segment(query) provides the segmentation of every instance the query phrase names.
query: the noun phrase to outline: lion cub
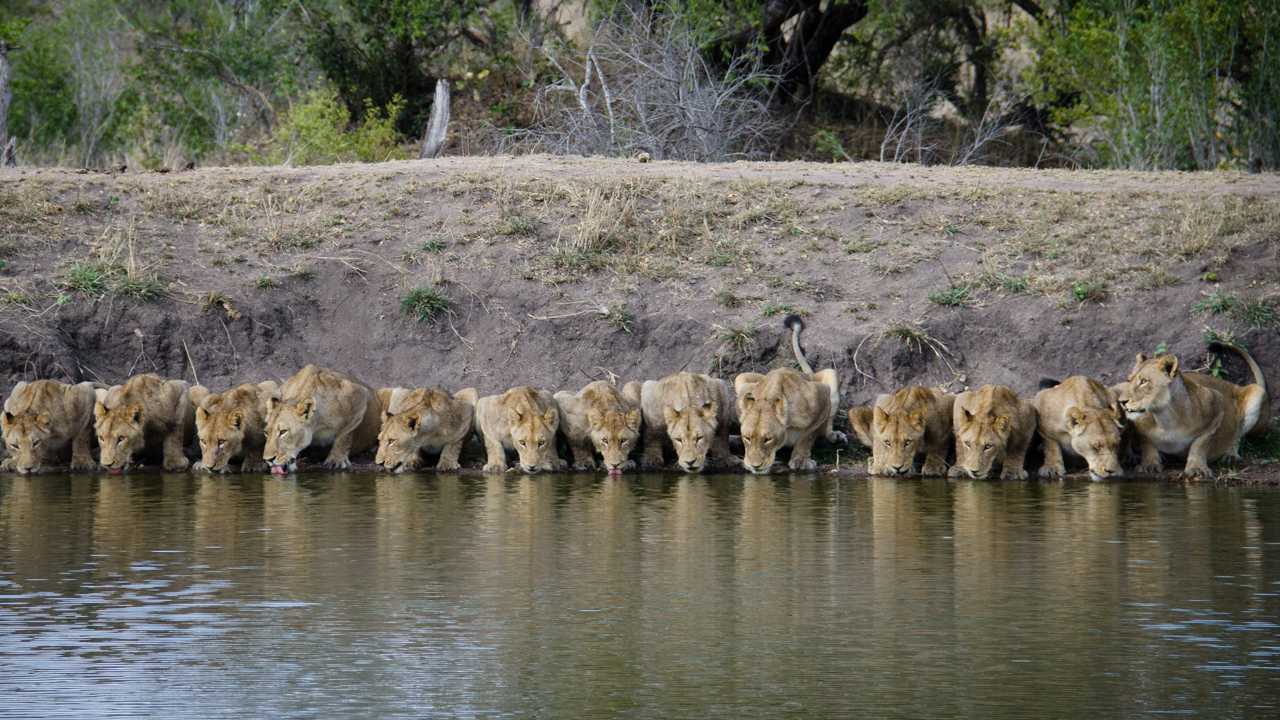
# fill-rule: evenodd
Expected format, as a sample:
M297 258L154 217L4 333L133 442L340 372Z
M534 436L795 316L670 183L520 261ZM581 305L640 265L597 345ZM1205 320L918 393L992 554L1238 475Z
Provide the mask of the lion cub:
M219 473L227 473L234 458L241 457L240 472L247 472L261 469L265 442L266 410L268 399L279 391L279 385L272 380L255 384L246 383L219 394L212 393L202 385L190 387L190 396L195 409L196 434L201 450L201 460L194 464L193 469Z
M743 466L752 474L765 474L771 471L778 449L788 446L793 448L788 465L792 470L814 470L818 465L810 456L813 444L820 435L833 443L845 443L845 435L833 430L834 413L839 404L839 380L834 368L815 373L805 358L798 341L805 325L798 315L790 315L783 324L792 331L791 342L793 353L803 373L785 367L772 370L767 374L745 373L737 375L734 380L744 453Z
M668 440L676 452L678 466L687 473L699 473L708 465L708 454L713 465L728 466L735 461L729 450L730 425L736 421L735 407L731 402L728 382L707 375L680 372L656 381L644 381L641 390L641 404L644 428L644 448L641 465L649 470L663 466L664 445Z
M954 396L940 389L920 386L909 386L893 393L879 396L868 413L861 408L850 410L850 421L857 435L873 451L868 466L870 474L890 476L912 474L915 470L915 460L921 453L926 457L920 474L927 476L941 476L947 473L946 459L952 442Z
M1092 480L1123 476L1119 455L1123 434L1123 414L1113 393L1099 382L1084 376L1071 376L1057 385L1039 391L1034 400L1038 418L1038 430L1044 444L1044 462L1038 474L1043 478L1061 477L1066 474L1064 451L1071 456L1086 460Z
M458 459L465 441L472 431L477 395L476 389L470 388L461 390L451 396L442 390L429 388L406 389L394 388L386 397L375 462L385 470L400 473L417 470L422 465L422 451L439 452L436 471L455 471L459 469Z
M1238 446L1242 437L1260 425L1265 428L1269 421L1269 397L1264 376L1252 357L1242 349L1224 345L1228 349L1240 355L1250 368L1256 383L1242 386L1199 373L1181 372L1178 359L1170 353L1151 358L1139 352L1134 367L1127 381L1120 386L1118 393L1119 404L1134 425L1140 444L1142 459L1138 471L1142 473L1159 473L1162 469L1161 454L1186 455L1184 477L1213 478L1208 462L1220 457L1238 458Z
M163 468L168 471L186 470L190 463L184 453L184 446L190 438L194 423L194 414L187 383L180 380L166 380L155 374L142 374L130 378L122 385L96 390L95 427L100 449L100 463L109 473L120 474L126 470L136 454L160 446L163 452Z
M480 398L476 405L476 425L484 440L487 456L484 472L499 473L507 471L506 450L514 449L518 456L520 469L527 473L561 470L567 468L567 462L559 458L556 447L556 434L560 423L559 412L551 393L525 386L513 388L502 394Z
M611 476L635 467L634 461L627 459L640 436L641 426L640 396L642 386L637 382L628 382L620 391L610 382L596 381L587 385L578 393L563 391L555 393L554 398L560 411L561 431L567 438L574 457L574 469L595 470L594 452L599 452L603 461L603 466Z
M69 463L72 470L87 470L96 467L91 452L93 433L93 411L96 399L94 384L89 382L69 385L50 380L18 383L4 403L4 410L0 418L0 428L10 456L0 463L0 469L26 474L40 471L49 464L60 465Z
M956 445L956 463L950 470L949 475L981 479L988 477L994 465L999 462L1002 467L1000 478L1008 480L1023 480L1028 474L1024 467L1026 453L1037 428L1036 408L1019 397L1007 386L985 385L975 391L962 392L956 396L953 408L953 426Z
M322 466L329 469L345 469L351 467L350 454L364 452L377 442L382 407L377 392L351 375L313 365L307 365L292 377L275 393L268 397L264 457L271 465L271 473L281 475L296 471L298 455L311 445L332 446Z

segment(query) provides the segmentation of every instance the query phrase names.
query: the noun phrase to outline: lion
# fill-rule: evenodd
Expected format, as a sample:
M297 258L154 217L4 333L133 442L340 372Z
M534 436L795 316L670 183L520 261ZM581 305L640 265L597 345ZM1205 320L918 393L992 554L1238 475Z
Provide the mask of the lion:
M70 386L49 379L18 383L4 403L4 410L0 417L0 426L9 456L0 465L0 469L26 474L39 472L49 465L69 464L71 470L88 470L97 467L91 452L93 433L93 411L96 400L95 385L89 381Z
M611 476L634 468L636 463L628 458L640 437L642 418L640 407L641 385L637 382L626 383L620 392L611 382L595 381L587 385L577 393L562 391L553 396L560 413L560 429L567 439L574 458L574 468L580 470L595 470L595 452L601 455L603 467Z
M309 364L300 370L267 399L267 423L264 457L270 464L272 474L281 475L297 471L299 454L311 445L331 446L322 466L328 469L346 469L351 467L350 454L363 452L375 445L380 427L382 404L376 391L349 374Z
M956 396L953 407L953 429L956 446L956 461L948 473L952 477L965 476L975 479L986 479L997 462L1002 465L1001 480L1026 480L1025 456L1037 427L1036 409L1006 386L986 385L975 391L965 391Z
M656 381L645 381L641 388L641 404L644 432L644 448L641 464L645 469L657 469L663 466L665 444L669 441L677 456L677 466L687 473L700 473L708 464L725 467L732 465L735 461L729 450L730 425L736 421L736 410L730 399L730 390L727 381L706 375L680 372Z
M871 408L856 408L850 411L850 422L859 438L873 451L868 463L869 474L891 476L915 473L915 459L923 453L925 458L921 474L927 476L941 476L947 473L946 459L952 442L953 408L955 396L937 388L910 386L890 394L880 395Z
M553 396L548 392L524 386L511 389L500 395L487 396L479 399L475 409L475 423L486 445L487 459L483 472L498 473L507 471L506 450L515 449L519 459L519 468L527 473L564 470L569 464L559 457L556 447L556 437L560 422L560 415Z
M826 369L815 373L803 354L799 340L804 328L803 320L795 314L784 319L784 326L791 331L792 351L802 372L786 368L775 369L764 375L757 373L740 373L734 380L744 453L743 466L752 474L765 474L771 472L778 449L789 446L793 449L787 466L793 470L814 470L818 464L810 457L813 444L820 436L833 443L844 444L846 435L833 430L834 413L839 404L839 382L835 369Z
M202 385L190 387L191 400L195 408L196 433L202 456L192 469L218 473L229 473L232 459L241 458L239 469L243 473L262 468L265 440L267 400L279 392L279 385L272 380L255 384L246 383L219 394L212 393Z
M1129 378L1119 387L1118 402L1135 429L1141 453L1138 473L1151 474L1162 472L1161 454L1187 457L1182 476L1189 478L1213 478L1208 462L1223 457L1238 459L1240 440L1260 425L1264 427L1269 423L1270 401L1264 376L1253 358L1245 350L1229 345L1220 345L1241 356L1249 366L1255 381L1252 385L1241 386L1200 373L1181 371L1177 356L1167 354L1151 357L1139 352Z
M1033 401L1038 415L1038 431L1044 446L1044 461L1038 475L1044 478L1063 477L1066 473L1064 454L1085 459L1093 481L1124 476L1120 455L1124 433L1124 415L1112 391L1095 380L1084 376L1073 376L1039 391Z
M163 469L173 472L186 470L190 464L183 450L191 437L194 425L194 413L187 382L180 380L167 380L151 373L130 377L124 384L97 390L94 410L95 426L100 452L100 463L110 474L120 474L126 471L137 454L154 450L158 444L163 452Z
M439 458L434 468L438 471L455 471L460 468L458 459L465 441L472 431L477 395L476 389L470 388L461 390L451 396L443 390L428 388L407 389L395 387L386 396L375 462L385 470L397 473L410 472L418 469L422 463L422 451L439 452Z

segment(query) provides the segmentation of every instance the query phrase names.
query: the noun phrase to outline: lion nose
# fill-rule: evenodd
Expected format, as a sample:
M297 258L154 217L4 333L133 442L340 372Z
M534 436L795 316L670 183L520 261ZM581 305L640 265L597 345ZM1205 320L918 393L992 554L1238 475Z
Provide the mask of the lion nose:
M905 474L907 471L907 465L899 465L892 468L896 474Z
M690 470L696 470L698 466L697 463L690 461L681 461L681 465L683 469Z

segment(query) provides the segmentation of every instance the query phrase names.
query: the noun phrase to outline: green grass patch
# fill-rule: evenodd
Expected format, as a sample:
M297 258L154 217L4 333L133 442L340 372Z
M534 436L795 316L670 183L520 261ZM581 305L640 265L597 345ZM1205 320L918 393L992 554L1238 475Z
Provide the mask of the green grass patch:
M1196 302L1192 307L1193 312L1200 314L1208 313L1214 315L1220 315L1232 311L1238 304L1238 299L1231 295L1215 290Z
M410 291L401 299L401 310L407 315L414 316L420 322L429 322L448 312L450 308L450 304L447 298L434 287L419 287Z
M109 269L98 263L85 262L72 265L66 273L63 279L62 285L65 289L87 295L99 296L105 294L108 288L110 277Z
M1258 329L1268 328L1277 324L1277 311L1271 303L1263 300L1240 302L1236 307L1233 316L1240 322L1251 328Z
M928 300L935 304L946 307L964 307L969 305L971 301L971 291L969 287L965 285L953 285L945 289L933 291L928 296Z
M1101 303L1105 301L1109 293L1105 282L1098 280L1078 280L1071 285L1071 297L1078 303Z
M604 317L606 321L617 330L629 334L631 333L635 320L634 315L625 306L619 305L609 307Z
M770 317L787 314L795 314L803 316L808 314L807 311L797 309L792 305L784 303L777 303L769 302L762 309L763 316Z

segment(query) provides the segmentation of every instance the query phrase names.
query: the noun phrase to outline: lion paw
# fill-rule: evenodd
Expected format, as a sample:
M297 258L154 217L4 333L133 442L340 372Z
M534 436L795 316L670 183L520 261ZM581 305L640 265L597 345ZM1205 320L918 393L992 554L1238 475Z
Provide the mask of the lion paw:
M188 469L190 465L190 461L184 457L167 459L163 463L164 470L171 472L180 472Z
M460 465L456 460L448 461L442 459L437 464L435 468L437 472L452 472L460 470Z
M1212 480L1214 476L1213 472L1206 465L1200 464L1188 464L1181 473L1181 477L1188 480Z
M947 475L947 467L945 462L937 461L926 461L921 470L922 476L931 476L940 477Z
M803 459L792 459L788 465L793 471L811 471L817 469L817 462L811 458L807 458Z
M325 461L322 465L323 468L330 470L344 470L352 467L350 460L345 458L343 459L330 459Z
M1029 474L1024 468L1009 468L1003 470L1000 476L1001 480L1014 480L1019 481L1028 479Z
M1065 474L1065 469L1061 467L1045 465L1040 468L1037 475L1041 478L1047 479L1062 478Z
M1157 475L1163 472L1162 464L1157 462L1158 463L1142 463L1135 468L1135 472L1142 475Z
M579 471L594 471L596 467L595 461L582 461L574 463L573 469Z
M493 463L488 463L483 466L482 471L486 473L504 473L508 469L505 463L497 462Z
M97 463L90 458L73 458L70 467L71 471L91 471L97 469Z
M848 444L848 437L846 433L839 431L833 431L826 436L827 441L832 444L843 445Z

